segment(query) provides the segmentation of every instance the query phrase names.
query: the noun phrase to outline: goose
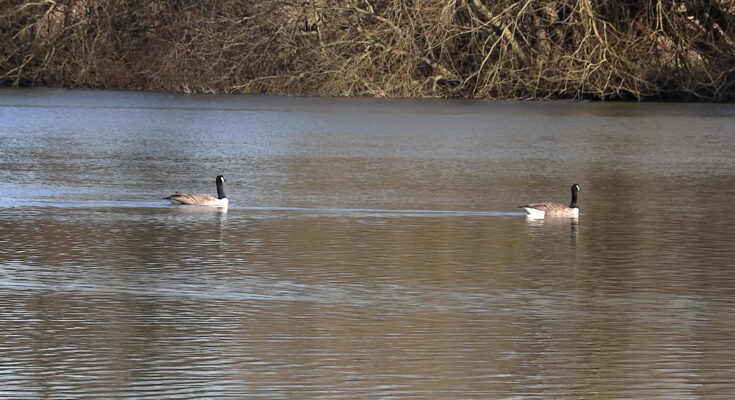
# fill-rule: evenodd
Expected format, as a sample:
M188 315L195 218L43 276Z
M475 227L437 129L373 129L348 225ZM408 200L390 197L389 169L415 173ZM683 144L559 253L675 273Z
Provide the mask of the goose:
M228 207L228 200L223 189L223 183L226 181L222 175L216 176L217 198L207 194L186 194L177 192L174 194L163 199L170 200L172 204L179 205L199 205L203 206Z
M571 186L571 192L572 196L570 205L566 206L562 204L549 202L535 203L530 203L519 207L525 209L529 217L538 218L542 218L546 216L563 217L578 217L579 213L579 209L577 205L577 194L580 190L580 186L576 183Z

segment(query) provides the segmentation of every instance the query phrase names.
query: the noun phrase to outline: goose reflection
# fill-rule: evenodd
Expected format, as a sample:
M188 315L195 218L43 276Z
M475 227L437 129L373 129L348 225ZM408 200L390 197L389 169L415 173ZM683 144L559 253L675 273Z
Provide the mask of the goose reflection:
M540 219L527 216L526 221L529 228L531 237L536 238L544 238L548 237L550 233L557 237L562 233L568 230L570 245L575 246L578 234L579 219L575 218L566 218Z

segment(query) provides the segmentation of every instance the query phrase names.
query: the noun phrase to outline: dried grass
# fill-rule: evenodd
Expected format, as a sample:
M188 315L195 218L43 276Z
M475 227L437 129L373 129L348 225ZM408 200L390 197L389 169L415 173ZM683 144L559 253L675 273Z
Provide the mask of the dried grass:
M8 86L48 86L150 89L189 92L260 92L303 95L504 99L607 99L728 101L735 98L735 2L727 0L594 2L590 0L443 0L283 0L261 1L210 0L195 1L133 0L47 0L29 1L7 0L0 5L0 84Z

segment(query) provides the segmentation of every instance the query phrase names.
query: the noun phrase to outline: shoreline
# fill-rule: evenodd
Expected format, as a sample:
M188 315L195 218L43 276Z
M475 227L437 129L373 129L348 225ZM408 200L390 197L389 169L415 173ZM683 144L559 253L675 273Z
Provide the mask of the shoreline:
M325 0L277 0L248 5L236 0L206 0L191 3L144 0L137 2L107 2L96 0L27 3L21 0L10 0L0 5L0 31L5 36L0 47L0 87L49 87L157 91L173 93L259 94L318 97L358 97L406 99L652 101L691 102L735 102L735 23L735 2L714 0L706 5L695 2L625 4L580 2L572 0L516 2L508 0L486 3L480 0L426 1L413 3L385 0L333 4Z

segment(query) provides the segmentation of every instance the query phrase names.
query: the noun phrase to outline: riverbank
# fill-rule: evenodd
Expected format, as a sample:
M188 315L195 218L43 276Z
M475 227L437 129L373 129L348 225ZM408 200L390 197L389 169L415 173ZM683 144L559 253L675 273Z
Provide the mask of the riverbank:
M347 2L288 0L248 3L232 0L191 2L74 0L31 3L15 0L0 4L0 34L4 37L0 62L0 86L84 87L207 93L267 93L297 95L491 99L565 99L728 101L735 99L735 3L727 1L641 2L594 5L589 0L529 1L524 2L467 0L410 2L351 0Z

